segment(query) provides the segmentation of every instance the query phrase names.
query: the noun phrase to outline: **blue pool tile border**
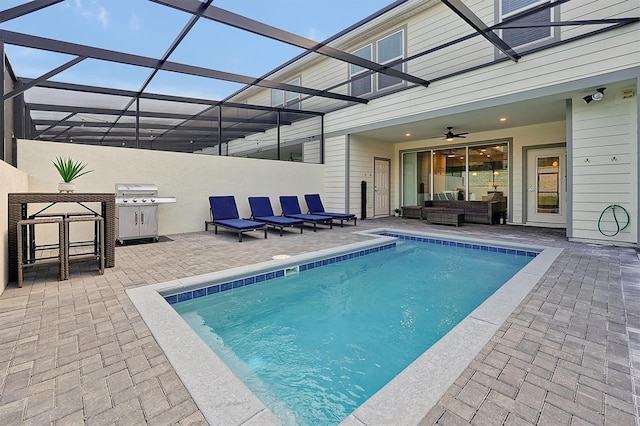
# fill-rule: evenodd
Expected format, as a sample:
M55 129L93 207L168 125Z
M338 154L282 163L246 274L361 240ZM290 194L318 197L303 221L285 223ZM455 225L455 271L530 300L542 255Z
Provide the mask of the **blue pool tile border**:
M174 304L221 292L266 281L285 276L285 268L280 270L270 271L264 273L249 277L237 279L193 290L166 296L163 298L170 304ZM296 267L301 272L325 265L332 264L393 248L397 245L395 242L388 244L328 258L301 264Z
M285 276L285 269L270 271L250 277L236 279L193 290L163 297L169 304L174 304L221 292L258 283ZM400 240L406 240L446 246L461 247L476 250L530 257L536 257L540 252L529 250L508 248L465 242L454 241L436 238L411 235L389 232L383 232L383 236L395 237ZM302 272L323 266L394 248L397 245L393 242L388 244L319 260L301 264L297 266L298 271Z
M536 257L540 252L538 251L519 249L506 248L497 246L493 246L474 243L456 241L434 238L388 232L385 232L380 235L394 237L400 240L405 240L421 242L431 244L466 248L476 250L494 252L506 254L512 254L517 256Z

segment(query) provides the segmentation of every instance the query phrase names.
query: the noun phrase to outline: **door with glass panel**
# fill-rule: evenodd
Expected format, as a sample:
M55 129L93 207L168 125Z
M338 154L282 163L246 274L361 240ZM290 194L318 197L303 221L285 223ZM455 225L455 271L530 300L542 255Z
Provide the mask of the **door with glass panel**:
M559 148L537 149L529 150L527 156L527 182L526 186L527 204L527 211L526 224L531 225L554 227L566 227L566 154L565 147Z

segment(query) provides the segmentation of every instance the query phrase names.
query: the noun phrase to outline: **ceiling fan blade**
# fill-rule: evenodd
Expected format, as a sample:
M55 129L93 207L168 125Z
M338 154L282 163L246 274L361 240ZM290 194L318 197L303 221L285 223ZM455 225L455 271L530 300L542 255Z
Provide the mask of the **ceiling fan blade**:
M463 133L458 133L454 135L457 137L461 137L461 136L469 134L469 132L461 132Z

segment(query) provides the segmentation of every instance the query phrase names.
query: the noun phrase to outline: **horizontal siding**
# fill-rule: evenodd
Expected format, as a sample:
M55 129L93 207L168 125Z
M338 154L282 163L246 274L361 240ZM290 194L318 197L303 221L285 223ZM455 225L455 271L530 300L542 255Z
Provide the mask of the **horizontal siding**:
M572 171L573 175L573 238L636 243L638 190L637 181L637 98L623 99L614 91L610 91L602 101L586 104L580 99L574 99L572 125L574 130L573 139L573 149L574 163ZM631 222L627 228L615 236L604 236L598 229L598 224L607 234L615 231L617 226L611 215L606 215L600 220L601 214L605 208L612 204L622 205L631 215Z
M410 72L426 79L430 79L461 70L467 67L487 62L493 59L494 51L492 45L482 37L478 36L467 41L442 49L409 62L408 67ZM422 14L413 17L408 22L408 56L428 50L454 40L473 31L470 27L463 24L459 17L448 8L441 4ZM493 5L485 1L465 3L473 12L486 22L493 22Z
M329 114L327 120L327 132L333 132L345 128L369 125L379 121L379 116L389 120L423 112L435 111L444 108L561 83L575 79L623 69L637 65L637 58L640 53L640 45L637 41L638 31L629 26L620 29L524 57L517 63L502 63L435 83L428 88L416 88L373 101L365 106L359 105ZM500 81L499 85L486 83Z
M639 26L635 24L522 57L518 62L505 62L432 83L428 88L418 87L373 100L366 105L355 105L327 114L325 133L335 135L352 133L360 127L384 127L389 120L410 121L419 116L444 109L551 86L637 66L640 55ZM621 104L612 90L608 90L603 101L586 105L578 96L573 100L574 108L571 126L573 130L572 168L573 188L569 188L573 195L573 236L577 238L598 239L597 220L602 209L612 203L637 205L637 98ZM398 152L405 144L392 145L351 137L350 175L346 176L344 137L332 138L326 149L325 197L337 208L343 203L344 180L348 179L351 211L358 214L360 207L360 181L368 181L368 206L372 206L373 157L391 158L392 198L390 202L391 209L398 204ZM369 41L395 28L406 28L407 52L411 55L471 33L471 29L443 4L439 3L405 19L380 26L380 31L370 30ZM494 60L494 47L482 37L477 36L465 42L416 59L407 64L409 72L427 80ZM487 132L485 141L497 135L514 138L510 168L513 172L511 184L512 222L523 223L524 207L522 188L526 178L522 174L523 163L522 152L524 147L565 142L565 123L552 123L532 129L509 129L506 133ZM562 21L640 15L640 5L637 0L587 0L564 3L560 8ZM316 60L301 73L303 86L325 88L348 77L348 64L326 58ZM494 0L469 0L464 3L489 26L495 20ZM314 127L307 121L288 127L287 138L301 138L313 134ZM564 26L556 29L563 40L594 30L596 26ZM303 108L327 108L344 103L319 98L303 102ZM623 241L634 242L636 221L634 217L633 229L629 228L619 237ZM351 50L366 43L367 38L361 38L345 50ZM255 100L262 102L270 100L265 94L256 95ZM273 133L265 132L254 139L272 138ZM347 85L333 91L347 93ZM368 207L369 218L373 209Z
M345 197L346 175L345 142L346 137L336 137L334 138L328 138L325 142L325 178L324 182L325 188L325 192L323 200L323 205L327 211L334 211L341 212L345 211Z
M524 57L518 63L506 62L434 83L428 88L420 87L374 100L367 105L356 105L327 115L325 132L340 132L346 129L378 123L381 117L390 120L457 105L542 87L575 79L622 69L635 65L640 54L637 25L622 28ZM407 19L384 27L384 32L403 27L407 29L407 51L409 55L417 53L472 32L452 11L439 3ZM478 36L451 48L446 48L408 63L408 71L427 80L454 71L494 60L494 47L482 37ZM599 0L562 4L562 19L595 19L614 16L639 15L640 7L635 0ZM309 87L326 88L349 77L347 63L313 54L318 58L301 72L290 71L282 76L282 81L295 75L302 75L302 84ZM494 0L464 2L473 12L488 24L494 21ZM345 103L324 98L303 101L303 108L324 108ZM346 49L351 50L379 36L381 32L371 29L368 40L362 40ZM561 27L570 36L578 35L574 27ZM347 94L347 86L332 90ZM268 101L271 97L264 95L255 102ZM500 81L500 85L486 83Z
M367 181L367 218L373 218L374 158L382 158L391 160L390 175L390 199L389 206L392 211L398 203L396 191L398 185L395 170L394 146L387 143L355 137L351 137L350 152L350 204L354 213L361 213L361 181Z

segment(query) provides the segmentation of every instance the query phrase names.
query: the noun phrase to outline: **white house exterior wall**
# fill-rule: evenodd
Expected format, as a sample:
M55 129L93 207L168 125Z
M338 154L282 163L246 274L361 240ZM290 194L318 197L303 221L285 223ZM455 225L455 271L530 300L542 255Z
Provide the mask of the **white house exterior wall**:
M640 64L640 27L637 23L576 40L523 56L518 62L506 61L438 80L442 76L496 60L497 49L481 36L476 36L462 43L425 55L406 64L411 74L427 79L435 79L428 88L418 86L370 100L367 105L359 104L326 113L324 132L327 138L325 165L331 177L327 188L336 209L340 207L338 192L344 190L337 180L342 173L349 184L349 207L354 213L360 204L359 185L373 170L373 157L392 158L392 189L391 208L398 206L399 182L398 152L403 146L357 139L357 132L452 115L498 105L547 96L551 93L566 94L566 99L574 98L575 111L571 129L575 134L575 156L588 146L589 139L582 136L583 126L592 125L607 128L609 123L605 119L581 121L585 105L581 97L594 90L593 81L600 81L617 72L627 72L637 77ZM343 40L335 45L351 51L396 29L405 29L406 54L410 56L471 33L471 29L441 2L423 3L416 1L408 3L389 15L387 24L371 23L356 32L357 41L349 43ZM525 218L522 189L523 147L566 143L565 122L537 126L534 133L527 133L530 129L512 129L496 136L512 140L510 218L513 223L523 223ZM574 1L561 5L558 18L563 21L596 19L640 15L640 3L636 0L600 0L596 1ZM297 69L294 65L279 74L284 77L300 75L303 86L325 88L348 78L348 65L332 59L315 59L304 62ZM576 238L595 238L592 224L594 211L584 206L587 184L578 163L580 158L570 158L574 188L570 188L572 203L570 234ZM637 210L637 131L630 127L617 137L621 141L607 140L624 148L614 174L627 183L620 188L626 194L634 194L630 202L633 211ZM496 21L498 9L494 0L465 1L466 6L489 26ZM562 40L582 35L599 27L589 26L561 26L553 28ZM637 103L635 109L607 110L608 117L613 121L637 122ZM309 136L313 127L297 122L287 130L292 138ZM303 101L302 108L335 105L335 101L323 99ZM635 224L622 238L636 244L638 231ZM248 102L265 100L249 92ZM331 90L346 94L347 85ZM346 166L338 153L342 153L350 159ZM612 177L608 176L600 182L605 186ZM486 139L493 139L494 135L487 134Z
M433 84L428 88L415 88L371 101L368 105L360 105L327 114L325 132L330 134L348 129L352 131L377 122L383 127L384 121L405 118L407 122L418 119L421 113L427 113L452 107L549 86L587 77L632 67L637 64L640 53L640 41L637 37L639 32L629 27L616 30L591 38L584 39L554 49L546 50L524 57L517 63L502 63L473 72L460 75Z
M599 232L596 225L603 210L612 203L622 206L631 214L629 226L614 237L616 241L632 243L636 243L637 227L638 185L638 151L637 107L638 101L636 97L623 99L621 90L611 90L602 101L586 104L580 99L574 99L572 114L573 140L571 153L573 160L573 207L572 235L574 239L595 240L611 240ZM603 219L602 229L608 234L617 228L608 214ZM618 219L622 221L626 218L621 214Z
M340 212L345 211L345 199L347 176L347 162L345 136L325 139L325 197L322 201L326 211L336 211ZM351 210L352 214L357 212Z
M350 138L350 175L349 180L351 213L359 213L361 209L361 181L367 181L367 211L366 215L369 219L373 216L374 188L374 161L376 158L381 159L387 159L391 160L390 176L390 198L389 207L392 211L396 206L396 189L398 185L397 178L397 169L394 169L394 163L393 159L394 151L394 145L389 143L366 139L354 136ZM327 162L327 168L331 167Z
M619 61L616 53L608 50L615 46L623 46L627 43L635 43L634 51L638 51L638 39L633 33L635 27L628 27L610 32L522 58L518 64L508 62L454 79L461 92L466 91L465 76L474 80L489 80L493 77L522 86L521 81L537 76L543 79L543 85L564 80L558 73L573 68L577 69L589 65L583 72L591 75L626 67L635 62L635 58ZM362 46L393 30L405 28L408 56L418 53L471 33L471 29L443 4L437 2L433 7L427 8L416 14L409 14L407 19L392 26L383 27L384 31L371 27L363 29L369 39L359 38L360 42L348 46L348 51ZM437 77L491 61L495 58L495 48L480 35L469 40L410 61L407 65L409 73L428 79ZM302 86L321 88L330 87L348 78L348 64L328 57L312 61L301 69L291 66L274 78L283 81L295 76L301 76ZM588 19L639 15L640 7L636 0L601 0L586 2L571 2L561 6L561 20ZM496 12L495 0L484 0L464 3L489 26L494 23ZM270 103L270 89L254 89L242 95L241 99L251 103L264 105ZM558 28L564 38L577 36L594 28L587 26L567 26ZM303 101L302 109L315 109L334 102L323 97ZM332 89L336 93L348 94L348 84ZM538 74L540 60L546 65L545 72ZM413 2L412 8L420 11L419 2ZM529 82L528 87L540 87L534 81ZM436 90L429 88L429 95L434 97ZM557 76L552 80L548 80L548 73ZM598 47L591 46L594 42L599 43ZM603 65L608 65L603 69L598 69ZM574 58L584 60L576 62Z

